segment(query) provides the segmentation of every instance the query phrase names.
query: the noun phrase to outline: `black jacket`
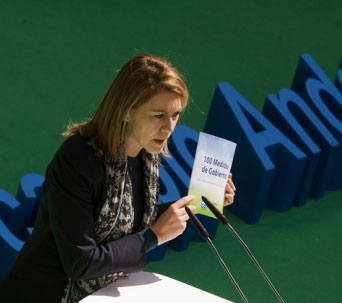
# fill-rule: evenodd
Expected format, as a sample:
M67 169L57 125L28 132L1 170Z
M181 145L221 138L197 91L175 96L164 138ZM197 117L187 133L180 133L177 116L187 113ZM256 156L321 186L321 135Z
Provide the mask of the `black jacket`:
M35 226L32 235L26 242L13 265L5 276L0 286L1 302L60 302L68 277L75 279L86 279L119 271L133 272L142 270L146 263L146 255L144 247L144 239L138 234L133 234L103 245L97 245L95 241L94 222L106 198L106 178L103 158L96 157L93 150L81 136L73 136L65 141L55 155L47 170ZM163 211L169 205L162 205L159 212Z

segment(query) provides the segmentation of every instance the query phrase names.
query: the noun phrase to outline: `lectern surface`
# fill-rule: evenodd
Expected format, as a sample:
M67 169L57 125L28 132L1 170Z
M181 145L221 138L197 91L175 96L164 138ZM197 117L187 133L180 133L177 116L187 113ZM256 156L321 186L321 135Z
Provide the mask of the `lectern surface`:
M151 303L160 303L197 302L224 303L234 303L194 287L181 282L159 274L147 272L132 273L128 278L119 280L105 287L80 301L80 303L124 303L130 302Z

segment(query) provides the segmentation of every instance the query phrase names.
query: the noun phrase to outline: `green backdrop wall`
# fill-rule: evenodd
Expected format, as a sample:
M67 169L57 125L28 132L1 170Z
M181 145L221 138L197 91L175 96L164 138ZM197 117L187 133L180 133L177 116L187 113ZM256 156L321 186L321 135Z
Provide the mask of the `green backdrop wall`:
M327 0L305 1L233 1L229 0L197 1L140 1L136 0L102 1L77 0L71 1L10 1L0 0L0 187L15 195L21 177L30 171L44 175L46 167L63 139L60 134L70 120L79 121L89 117L103 96L118 69L131 56L146 52L167 57L178 67L185 77L191 96L191 105L180 121L198 131L202 130L217 81L228 81L254 105L260 110L268 93L276 93L282 87L290 87L300 55L306 52L310 54L333 81L342 56L341 21L342 5L340 1ZM241 234L287 302L338 302L342 294L340 278L342 267L341 225L342 220L342 192L328 192L322 200L309 200L306 205L280 214L265 209L259 224L249 225L230 214L231 222ZM147 270L165 274L236 302L242 302L205 243L194 243L184 252L168 251L163 261L149 264ZM254 302L276 302L275 298L232 235L219 228L215 241L231 270L250 300Z

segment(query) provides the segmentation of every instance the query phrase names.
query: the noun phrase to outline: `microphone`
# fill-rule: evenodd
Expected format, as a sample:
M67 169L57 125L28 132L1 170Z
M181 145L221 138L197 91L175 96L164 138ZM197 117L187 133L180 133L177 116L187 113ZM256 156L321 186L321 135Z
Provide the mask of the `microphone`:
M185 206L185 209L189 217L193 223L196 229L203 239L207 241L208 239L210 240L209 234L205 228L199 220L192 212L188 206Z
M199 220L186 205L185 209L190 219L193 223L196 229L203 239L206 240L213 250L220 263L231 280L237 290L245 303L249 303L246 297L239 286L222 259L213 243L212 242L209 236L209 234L205 228Z
M205 196L201 196L202 200L216 217L223 225L225 225L229 224L229 222L227 218L215 207L213 203L211 203Z
M242 245L262 275L278 299L280 303L285 303L285 302L280 295L258 262L248 247L239 235L229 223L228 219L217 209L213 203L208 200L205 196L202 196L202 200L212 212L220 222L224 225L232 232Z

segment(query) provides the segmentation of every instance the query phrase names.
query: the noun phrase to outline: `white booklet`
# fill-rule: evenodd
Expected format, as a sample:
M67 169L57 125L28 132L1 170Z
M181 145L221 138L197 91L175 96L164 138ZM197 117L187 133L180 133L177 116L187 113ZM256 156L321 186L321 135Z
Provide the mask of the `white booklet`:
M215 217L202 200L202 195L209 199L222 213L223 211L225 188L231 168L236 147L236 143L232 142L228 140L204 133L200 132L189 186L188 195L194 195L195 199L188 204L197 206L196 213L205 215L216 218Z

